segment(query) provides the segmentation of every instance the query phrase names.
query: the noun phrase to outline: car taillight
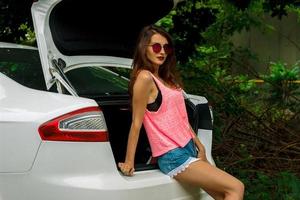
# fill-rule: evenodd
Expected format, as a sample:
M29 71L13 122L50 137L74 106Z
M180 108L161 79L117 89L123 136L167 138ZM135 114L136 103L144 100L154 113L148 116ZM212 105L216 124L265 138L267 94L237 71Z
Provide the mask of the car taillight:
M72 141L79 142L77 141L88 142L104 142L108 141L108 134L106 125L103 113L99 107L88 107L86 108L80 109L63 115L42 124L39 128L39 133L42 139L42 140L57 141Z

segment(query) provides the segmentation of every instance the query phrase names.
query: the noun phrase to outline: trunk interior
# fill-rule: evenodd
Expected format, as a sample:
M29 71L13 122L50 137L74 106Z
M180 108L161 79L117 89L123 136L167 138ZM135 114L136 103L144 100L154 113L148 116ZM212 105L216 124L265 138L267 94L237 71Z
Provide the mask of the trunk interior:
M131 112L128 100L108 101L100 101L102 102L96 100L98 103L104 114L109 134L109 138L114 156L116 164L119 162L124 162L126 152L128 135L131 123ZM137 171L154 169L158 168L157 163L151 159L151 151L150 147L144 127L142 127L139 138L138 145L136 150L135 161L135 170ZM194 106L190 102L186 101L187 110L189 119L193 128L194 112Z
M116 163L120 162L124 162L125 157L126 153L127 143L128 136L131 123L131 112L129 106L129 101L110 102L100 103L98 102L104 114L109 134L109 138L114 156ZM151 157L151 151L150 147L144 127L142 127L139 138L138 145L136 150L135 161L135 170L138 171L150 169L158 168L156 164L150 164L149 160Z

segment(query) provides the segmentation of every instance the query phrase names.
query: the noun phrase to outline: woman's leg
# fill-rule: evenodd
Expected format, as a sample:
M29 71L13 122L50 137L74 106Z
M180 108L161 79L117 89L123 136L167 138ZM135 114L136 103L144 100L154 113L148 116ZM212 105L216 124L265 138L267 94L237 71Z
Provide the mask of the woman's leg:
M173 177L180 182L187 183L200 187L216 199L233 200L242 200L244 193L244 187L243 183L234 177L229 174L206 162L201 160L190 164L190 166L184 171Z

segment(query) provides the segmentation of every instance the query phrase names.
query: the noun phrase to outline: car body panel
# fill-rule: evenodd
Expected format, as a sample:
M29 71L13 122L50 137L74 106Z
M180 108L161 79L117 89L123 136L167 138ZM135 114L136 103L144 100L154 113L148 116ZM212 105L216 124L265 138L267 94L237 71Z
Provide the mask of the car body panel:
M213 134L212 132L212 128L200 128L198 127L197 135L201 142L205 147L206 151L206 155L207 159L211 164L215 165L211 152L212 152L212 139ZM208 102L206 98L202 96L200 96L189 94L185 94L188 99L195 105L199 105L200 104L204 105L208 104ZM211 123L213 123L213 114L211 108L209 108L211 119L210 117ZM203 113L199 113L200 115Z
M43 123L53 118L74 110L77 109L90 106L97 106L94 100L81 98L76 98L71 96L41 91L28 88L21 85L0 73L0 123L1 127L0 154L0 173L7 172L22 172L30 170L33 163L41 141L38 131L38 127ZM12 130L16 130L13 133Z

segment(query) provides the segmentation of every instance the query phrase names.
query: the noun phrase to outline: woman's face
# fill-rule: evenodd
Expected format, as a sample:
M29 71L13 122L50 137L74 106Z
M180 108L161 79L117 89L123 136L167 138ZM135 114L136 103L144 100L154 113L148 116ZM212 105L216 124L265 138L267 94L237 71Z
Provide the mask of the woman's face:
M166 50L170 49L169 45L168 47L168 42L166 38L158 33L155 33L151 38L150 42L147 47L146 50L146 55L149 60L153 63L154 67L158 67L164 63L168 54L167 54Z

